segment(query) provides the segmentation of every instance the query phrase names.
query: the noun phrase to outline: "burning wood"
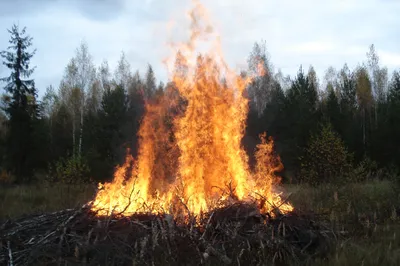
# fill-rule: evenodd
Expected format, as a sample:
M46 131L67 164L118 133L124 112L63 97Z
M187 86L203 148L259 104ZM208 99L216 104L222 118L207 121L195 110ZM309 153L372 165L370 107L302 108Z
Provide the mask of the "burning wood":
M261 211L273 213L272 206L277 206L282 213L290 212L293 208L290 203L282 201L281 195L273 190L279 179L275 173L283 167L279 158L273 153L273 139L267 139L265 134L261 135L261 140L255 155L257 162L254 170L249 169L247 155L241 144L245 129L245 122L248 111L248 100L245 95L246 87L253 78L239 75L229 68L223 57L218 36L209 21L205 8L198 1L194 1L194 7L189 13L191 20L190 37L187 43L173 45L176 55L170 78L172 85L168 87L165 96L153 103L146 103L146 112L139 131L139 151L136 159L128 155L125 163L115 171L114 181L103 185L93 202L93 210L102 215L109 215L114 212L129 216L139 212L177 212L183 205L192 213L197 215L203 212L208 212L218 207L222 207L220 199L230 198L250 202L257 198ZM197 54L198 42L204 40L211 41L211 49L202 56Z

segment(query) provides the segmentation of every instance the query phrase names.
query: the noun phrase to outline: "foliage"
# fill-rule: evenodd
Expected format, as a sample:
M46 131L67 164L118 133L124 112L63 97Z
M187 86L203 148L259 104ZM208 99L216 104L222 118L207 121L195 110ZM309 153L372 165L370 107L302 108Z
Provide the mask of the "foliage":
M54 166L54 170L50 169L50 181L56 181L68 184L81 183L87 183L91 181L90 174L90 170L85 159L78 155L74 155L76 156L72 156L65 158L61 158L56 162Z
M351 180L355 182L358 182L368 180L372 178L375 178L378 170L378 166L376 162L372 160L368 157L364 157L364 159L355 167L351 173Z
M6 83L5 88L6 93L11 95L11 99L7 104L5 110L9 118L7 122L8 127L6 139L5 164L8 170L16 177L16 181L21 182L32 179L33 173L35 166L34 160L35 156L33 145L36 141L33 136L34 127L33 123L38 118L36 98L36 90L33 79L27 79L34 73L34 68L30 68L29 64L31 59L34 55L35 51L31 52L27 51L32 44L32 37L26 34L26 29L24 28L20 31L17 25L14 25L9 32L11 36L9 41L10 45L7 51L2 51L0 55L4 59L3 63L11 72L9 76L1 79L0 80Z
M309 183L315 185L328 182L339 183L347 181L347 178L352 166L351 164L352 156L347 150L343 142L338 135L338 134L333 131L331 125L329 124L323 126L319 134L312 136L310 142L305 151L305 155L301 159L301 174L304 180Z

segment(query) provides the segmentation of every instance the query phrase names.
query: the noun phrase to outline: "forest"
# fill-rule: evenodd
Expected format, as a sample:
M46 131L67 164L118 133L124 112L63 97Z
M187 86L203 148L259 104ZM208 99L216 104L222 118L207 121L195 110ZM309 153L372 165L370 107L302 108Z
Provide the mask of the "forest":
M128 147L134 156L137 150L139 124L145 111L145 103L157 101L173 83L158 82L152 66L148 65L145 76L132 69L123 52L115 70L111 70L106 60L99 66L95 66L87 44L81 43L67 66L60 84L47 87L42 98L38 100L34 79L34 67L29 64L35 53L32 37L14 25L10 31L10 48L1 53L3 64L9 68L9 76L3 78L4 89L1 98L0 168L2 182L26 183L46 179L70 183L109 181L116 165L123 162ZM265 132L275 140L276 151L280 156L284 166L283 172L284 182L303 183L345 182L349 178L360 181L367 178L371 173L379 173L380 177L397 173L400 166L400 144L398 138L400 134L400 72L389 73L386 67L380 65L379 57L373 44L366 53L366 60L351 70L345 63L341 69L330 68L325 71L323 80L319 80L313 67L300 67L295 77L286 76L280 71L275 72L267 50L267 43L262 41L255 44L248 58L248 73L256 70L258 60L262 60L265 70L264 75L256 77L246 90L249 106L245 136L242 142L252 162L252 155L261 133Z

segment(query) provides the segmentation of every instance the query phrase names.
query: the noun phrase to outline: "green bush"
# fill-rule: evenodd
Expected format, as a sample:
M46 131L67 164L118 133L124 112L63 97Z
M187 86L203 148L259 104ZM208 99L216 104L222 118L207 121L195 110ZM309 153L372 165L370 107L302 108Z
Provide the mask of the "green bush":
M377 163L366 156L364 156L363 160L358 163L358 164L351 173L351 181L356 182L360 182L372 179L374 179L380 175L382 175L381 171L378 168L378 167Z
M348 152L343 142L340 138L338 134L333 131L331 125L327 124L322 127L319 134L312 136L310 141L304 152L304 156L300 158L301 162L301 174L302 180L312 185L317 185L324 182L331 183L341 183L347 181L352 169L352 154Z
M50 167L50 180L53 181L60 182L68 184L85 183L89 183L91 181L90 174L90 169L86 161L83 157L78 155L74 155L66 158L61 158L55 163L54 167Z

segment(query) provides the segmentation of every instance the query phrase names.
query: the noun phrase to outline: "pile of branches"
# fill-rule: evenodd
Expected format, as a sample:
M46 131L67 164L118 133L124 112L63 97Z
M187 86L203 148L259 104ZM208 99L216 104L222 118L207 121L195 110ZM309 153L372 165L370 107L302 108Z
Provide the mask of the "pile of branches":
M70 209L48 214L36 215L6 222L0 226L0 265L129 265L217 265L232 264L236 265L285 264L292 262L303 263L318 256L326 256L333 239L333 233L314 221L312 217L293 213L283 215L278 213L274 215L261 214L255 205L240 202L223 208L216 209L199 217L193 217L184 221L179 221L169 214L136 214L130 217L118 216L100 217L87 206L76 209Z

